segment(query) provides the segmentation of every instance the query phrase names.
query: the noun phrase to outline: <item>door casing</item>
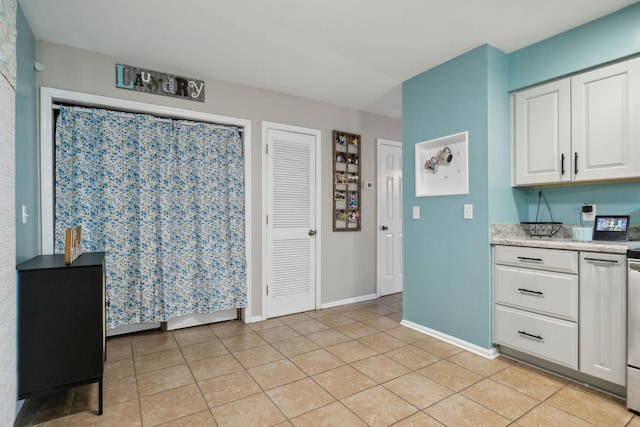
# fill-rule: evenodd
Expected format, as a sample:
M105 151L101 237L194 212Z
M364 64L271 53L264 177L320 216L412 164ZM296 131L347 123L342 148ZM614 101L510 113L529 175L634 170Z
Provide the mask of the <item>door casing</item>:
M376 153L377 151L376 160L377 186L377 204L376 209L377 215L376 238L377 257L376 268L376 291L379 298L381 295L381 289L382 279L380 271L383 260L383 256L381 249L381 238L382 240L381 226L384 225L382 221L382 187L383 183L382 178L380 175L381 162L383 161L381 153L382 146L388 146L398 148L401 156L402 150L402 142L382 139L377 139ZM402 204L402 200L400 200L400 207ZM402 264L402 258L399 263Z
M262 248L261 301L262 307L261 316L256 316L252 321L259 321L268 319L268 308L266 295L267 279L267 236L266 217L268 213L267 200L267 156L266 152L267 142L267 129L306 134L311 135L315 137L315 160L316 164L315 195L316 214L315 257L315 306L317 310L321 305L321 225L322 219L321 214L322 210L321 185L322 170L321 151L321 131L314 129L278 123L266 121L262 121L262 145L261 149L262 157L262 212L261 219L262 231L261 235L262 241Z

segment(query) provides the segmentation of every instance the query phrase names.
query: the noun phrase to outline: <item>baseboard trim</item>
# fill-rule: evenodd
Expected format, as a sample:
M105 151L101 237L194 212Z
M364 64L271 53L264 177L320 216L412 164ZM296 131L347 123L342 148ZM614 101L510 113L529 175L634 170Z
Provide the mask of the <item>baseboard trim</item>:
M496 359L500 354L498 350L494 347L487 349L441 332L403 319L400 324L409 328L441 340L470 352L491 360Z
M255 316L251 318L251 322L250 323L262 322L261 321L263 320L262 316Z
M375 292L374 294L370 294L352 298L337 301L321 304L320 308L323 309L335 307L359 302L366 301L378 298L378 296Z
M174 318L168 320L167 325L167 330L173 330L210 324L225 321L237 319L237 309L228 309L209 313L195 313Z
M128 325L123 325L110 329L106 331L106 336L109 337L127 334L149 330L160 329L161 325L160 321L155 323L140 323Z

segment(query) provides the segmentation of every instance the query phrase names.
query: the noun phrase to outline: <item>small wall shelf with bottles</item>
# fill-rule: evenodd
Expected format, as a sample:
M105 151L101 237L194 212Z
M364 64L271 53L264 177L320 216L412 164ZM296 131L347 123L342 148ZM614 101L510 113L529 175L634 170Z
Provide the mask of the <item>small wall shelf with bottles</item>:
M333 219L333 231L360 231L361 218L360 153L361 135L333 130Z

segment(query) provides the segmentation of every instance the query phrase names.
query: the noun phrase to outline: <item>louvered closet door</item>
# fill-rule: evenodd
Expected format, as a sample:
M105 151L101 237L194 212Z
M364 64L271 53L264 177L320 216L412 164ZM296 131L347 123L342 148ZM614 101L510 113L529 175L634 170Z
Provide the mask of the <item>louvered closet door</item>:
M316 225L315 188L315 136L283 131L267 129L268 152L267 157L268 214L267 235L267 317L273 317L315 309L315 229Z

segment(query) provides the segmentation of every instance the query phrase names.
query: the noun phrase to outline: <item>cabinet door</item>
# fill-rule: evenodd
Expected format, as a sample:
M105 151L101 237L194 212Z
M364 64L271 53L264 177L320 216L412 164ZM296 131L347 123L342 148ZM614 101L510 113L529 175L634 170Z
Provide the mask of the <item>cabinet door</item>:
M637 148L640 142L640 57L571 77L572 107L572 156L578 156L572 158L572 168L575 181L628 178L640 176L640 163L638 159L640 152Z
M525 185L570 181L570 133L571 129L570 116L570 79L564 79L518 92L513 95L514 149L514 161L515 185Z
M580 257L580 301L579 332L580 352L579 371L621 385L625 385L626 344L626 256L619 255L581 252Z

